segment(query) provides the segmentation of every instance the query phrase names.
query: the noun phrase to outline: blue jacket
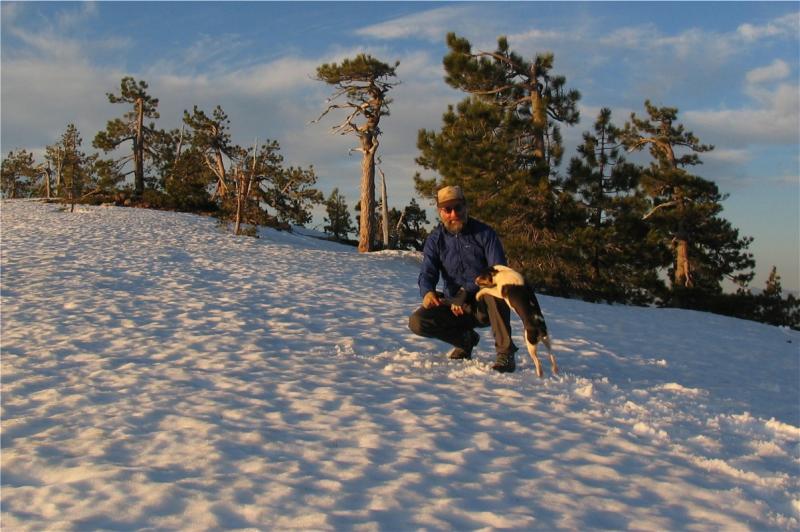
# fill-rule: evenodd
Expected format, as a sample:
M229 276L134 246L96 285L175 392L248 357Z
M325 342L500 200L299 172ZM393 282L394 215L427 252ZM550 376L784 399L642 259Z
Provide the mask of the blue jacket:
M421 295L435 290L441 274L444 286L443 292L447 298L454 298L461 287L465 288L470 299L478 290L475 279L481 271L488 267L499 264L506 265L506 258L501 242L494 230L484 223L473 218L469 218L461 232L455 235L448 232L441 223L434 229L425 242L423 253L423 261L418 281Z

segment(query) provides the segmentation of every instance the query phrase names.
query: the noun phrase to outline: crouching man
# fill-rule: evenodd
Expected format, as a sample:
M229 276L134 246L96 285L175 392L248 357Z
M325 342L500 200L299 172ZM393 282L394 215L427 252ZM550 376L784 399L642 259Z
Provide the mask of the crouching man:
M449 354L449 359L470 359L480 337L474 328L491 325L497 354L493 369L499 372L512 372L516 369L514 353L518 350L511 339L510 309L502 299L487 296L476 302L475 295L478 290L475 279L486 267L506 264L506 257L500 240L492 228L468 215L467 203L461 187L448 185L437 192L437 207L441 222L427 238L423 252L424 256L418 282L423 304L409 317L409 327L416 335L438 339L455 347ZM443 293L435 291L440 277L443 282Z

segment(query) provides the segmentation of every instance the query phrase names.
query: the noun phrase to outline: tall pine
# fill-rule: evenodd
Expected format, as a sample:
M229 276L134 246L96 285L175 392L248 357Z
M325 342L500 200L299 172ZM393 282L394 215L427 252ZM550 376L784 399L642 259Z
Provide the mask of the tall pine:
M447 83L472 95L454 107L450 106L444 115L441 132L421 130L418 137L419 165L439 173L440 179L416 178L417 191L423 196L432 198L437 187L452 184L462 185L470 205L471 214L493 225L502 238L512 264L521 269L538 285L560 293L573 292L571 279L577 275L580 265L569 262L567 231L578 214L571 195L559 189L554 170L560 163L563 153L559 124L577 124L579 92L566 89L566 79L552 72L554 61L553 54L541 54L530 62L511 51L506 37L499 38L497 49L492 52L473 52L470 42L451 33L446 37L450 51L444 59Z
M739 236L739 232L726 220L719 216L723 208L721 204L725 197L714 183L688 172L685 167L701 164L699 153L710 151L714 146L701 144L698 138L677 121L678 108L657 107L646 101L645 106L648 117L640 118L633 112L622 133L623 142L631 152L648 148L653 160L642 176L641 182L652 206L644 217L660 235L662 243L672 249L673 259L669 269L675 303L696 306L700 303L703 293L721 293L721 280L726 277L743 286L753 278L754 259L746 250L752 239Z
M155 133L155 127L154 123L146 124L145 119L149 118L156 119L160 117L157 108L159 101L147 93L148 85L145 81L136 82L133 77L125 77L121 79L119 95L107 93L108 101L113 104L120 103L129 105L132 109L124 114L123 118L119 118L109 121L105 130L98 133L93 142L94 147L107 153L115 150L124 143L130 141L132 145L132 155L123 159L118 162L122 164L133 160L134 188L134 194L138 199L142 196L145 185L145 158L151 158L153 154L148 150L152 138Z
M577 147L578 156L571 159L564 187L577 195L583 217L572 233L573 251L586 266L574 282L580 288L584 299L640 303L651 301L655 295L663 291L663 283L658 279L657 270L663 256L662 250L652 238L647 225L641 218L646 208L645 199L639 191L638 184L641 171L639 167L625 160L619 136L620 131L611 121L611 109L602 108L591 131L584 132L582 144Z

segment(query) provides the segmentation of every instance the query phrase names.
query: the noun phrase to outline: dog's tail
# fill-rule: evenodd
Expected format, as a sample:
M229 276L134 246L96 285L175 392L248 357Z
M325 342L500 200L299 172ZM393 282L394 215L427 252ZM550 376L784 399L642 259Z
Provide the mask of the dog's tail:
M549 335L546 335L541 337L540 341L543 343L547 350L549 355L553 354L552 353L552 349L551 340Z

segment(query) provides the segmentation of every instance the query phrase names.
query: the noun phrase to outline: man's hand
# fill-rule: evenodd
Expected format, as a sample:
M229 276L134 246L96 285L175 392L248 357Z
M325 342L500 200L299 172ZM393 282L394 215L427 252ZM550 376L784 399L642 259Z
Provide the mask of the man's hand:
M452 303L451 308L452 313L456 316L461 316L465 313L463 306L454 304L453 305Z
M426 309L438 306L442 304L441 300L435 291L429 291L424 295L422 306Z

